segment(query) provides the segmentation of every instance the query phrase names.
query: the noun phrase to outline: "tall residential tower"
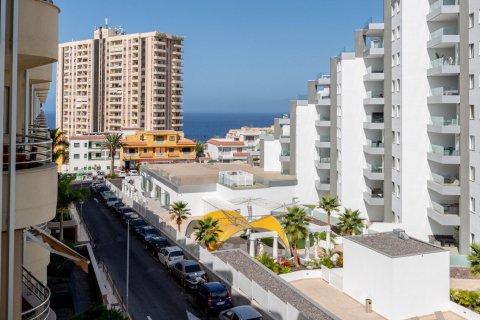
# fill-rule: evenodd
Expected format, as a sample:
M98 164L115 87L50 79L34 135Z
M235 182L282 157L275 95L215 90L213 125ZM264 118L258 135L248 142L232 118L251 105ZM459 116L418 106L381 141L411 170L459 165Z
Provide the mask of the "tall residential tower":
M56 124L68 137L93 132L119 132L123 128L135 128L141 130L182 130L182 99L183 37L159 32L127 34L120 28L103 27L95 30L93 39L64 43L59 46L57 73Z

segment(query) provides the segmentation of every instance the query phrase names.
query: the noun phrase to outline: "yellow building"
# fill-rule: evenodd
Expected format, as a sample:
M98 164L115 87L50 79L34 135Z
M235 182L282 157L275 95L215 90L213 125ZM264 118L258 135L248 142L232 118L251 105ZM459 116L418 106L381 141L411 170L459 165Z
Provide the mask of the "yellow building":
M170 130L163 130L159 131L138 131L132 135L125 134L123 142L125 145L121 151L121 162L123 167L127 170L136 168L141 163L182 161L191 160L195 160L196 156L195 148L196 144L194 141L184 138L183 132Z

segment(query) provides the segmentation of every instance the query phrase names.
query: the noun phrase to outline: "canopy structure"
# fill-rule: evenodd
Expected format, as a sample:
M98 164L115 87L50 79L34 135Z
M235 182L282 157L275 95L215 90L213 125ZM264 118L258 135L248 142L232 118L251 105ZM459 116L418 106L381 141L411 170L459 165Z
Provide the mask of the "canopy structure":
M219 235L219 241L216 249L222 246L224 242L234 235L244 230L250 229L257 231L275 231L280 239L283 243L285 248L290 252L290 246L286 235L284 232L282 227L276 218L272 216L265 216L254 221L248 222L246 218L236 211L224 210L218 210L207 214L200 220L204 220L210 217L219 221L218 226L222 231Z
M90 262L87 258L84 257L80 254L41 229L35 226L31 227L40 234L42 238L43 242L31 233L27 232L27 236L38 244L46 249L52 253L60 255L64 257L73 261L77 266L81 267L84 272L88 273L88 266Z

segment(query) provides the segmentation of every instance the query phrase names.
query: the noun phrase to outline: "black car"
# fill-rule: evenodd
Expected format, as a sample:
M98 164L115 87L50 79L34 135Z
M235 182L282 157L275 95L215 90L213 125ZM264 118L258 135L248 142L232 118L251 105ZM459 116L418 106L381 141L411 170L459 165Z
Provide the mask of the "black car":
M124 219L123 218L125 214L126 213L133 212L133 209L129 207L121 207L116 210L116 213L120 218Z
M116 202L111 208L112 212L116 212L118 208L119 209L123 207L125 207L125 204L123 202L119 201L120 202Z
M170 245L168 241L165 237L157 236L153 236L145 243L145 247L150 254L157 258L158 258L158 252L163 248L170 246Z
M219 282L209 282L207 283L200 283L197 290L196 295L197 300L200 306L205 312L208 315L213 312L217 313L223 310L228 309L232 307L231 297L229 292L225 285Z
M95 188L95 193L99 195L103 192L105 191L109 191L109 189L106 185L102 184L101 185L97 185Z
M138 234L137 232L137 237L141 240L144 245L152 238L160 235L157 229L156 229L152 226L146 225L148 226L145 226L140 228Z
M144 220L142 218L138 218L130 221L130 230L135 234L137 234L141 228L148 225L148 223Z

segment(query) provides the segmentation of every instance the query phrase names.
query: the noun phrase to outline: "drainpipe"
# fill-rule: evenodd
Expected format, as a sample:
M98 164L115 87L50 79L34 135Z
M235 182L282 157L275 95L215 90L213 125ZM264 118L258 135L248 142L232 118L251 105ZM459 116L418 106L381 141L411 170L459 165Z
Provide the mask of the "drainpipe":
M5 51L6 41L5 37L6 27L6 0L0 0L0 70L2 70L0 73L0 103L4 105L5 97L4 83L5 57ZM4 112L0 112L0 145L3 148L4 140ZM0 265L2 261L2 244L3 216L0 219ZM3 195L3 172L2 173L2 179L0 179L0 195ZM3 155L0 159L0 166L3 170ZM1 275L0 278L0 288L2 287L1 282ZM0 289L0 301L2 293ZM2 156L3 154L3 149L2 150Z

